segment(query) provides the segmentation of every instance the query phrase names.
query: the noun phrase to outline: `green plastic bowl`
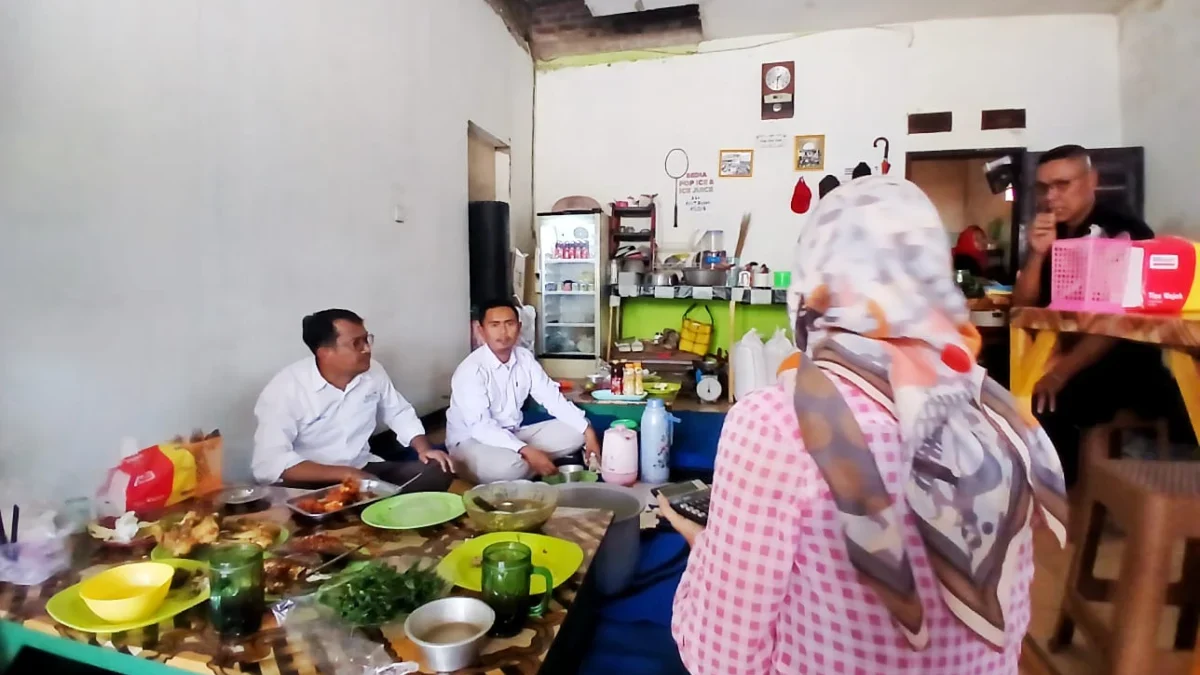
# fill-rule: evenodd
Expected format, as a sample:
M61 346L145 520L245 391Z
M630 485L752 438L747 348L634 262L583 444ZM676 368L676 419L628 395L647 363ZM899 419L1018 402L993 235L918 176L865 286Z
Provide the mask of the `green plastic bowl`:
M549 485L561 485L568 482L573 483L597 483L599 479L598 473L588 470L584 470L570 474L570 480L568 481L566 475L561 473L543 477L542 481Z

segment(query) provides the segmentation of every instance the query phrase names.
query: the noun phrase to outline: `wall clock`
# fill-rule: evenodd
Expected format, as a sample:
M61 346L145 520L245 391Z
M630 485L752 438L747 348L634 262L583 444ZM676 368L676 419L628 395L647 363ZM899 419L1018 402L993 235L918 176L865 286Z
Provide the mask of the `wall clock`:
M763 120L786 119L794 117L795 73L795 65L793 61L783 62L763 63L760 80L761 88L761 115Z

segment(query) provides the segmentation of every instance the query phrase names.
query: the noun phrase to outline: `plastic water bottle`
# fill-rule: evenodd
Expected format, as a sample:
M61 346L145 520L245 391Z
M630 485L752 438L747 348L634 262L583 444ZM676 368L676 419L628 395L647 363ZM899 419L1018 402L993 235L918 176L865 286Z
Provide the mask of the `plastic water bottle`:
M653 398L648 401L642 417L640 427L640 462L641 480L646 483L657 484L666 483L669 479L669 459L672 434L670 424L680 421L668 413L661 399Z

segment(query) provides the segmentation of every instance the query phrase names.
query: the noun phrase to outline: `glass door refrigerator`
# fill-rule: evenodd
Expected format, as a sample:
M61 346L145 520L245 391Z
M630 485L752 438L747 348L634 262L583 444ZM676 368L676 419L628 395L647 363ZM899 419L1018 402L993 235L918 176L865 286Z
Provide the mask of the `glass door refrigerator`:
M602 211L597 210L544 213L537 215L538 243L538 270L542 306L539 314L538 351L540 357L594 359L601 355L602 290L604 281L602 277Z

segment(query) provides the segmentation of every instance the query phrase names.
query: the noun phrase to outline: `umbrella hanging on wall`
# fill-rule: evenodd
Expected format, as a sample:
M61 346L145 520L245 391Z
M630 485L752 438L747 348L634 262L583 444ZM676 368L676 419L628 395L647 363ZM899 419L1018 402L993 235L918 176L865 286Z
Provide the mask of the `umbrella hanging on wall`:
M874 142L874 147L878 148L881 142L884 146L883 155L883 159L881 165L881 174L888 174L891 166L889 161L890 141L885 137L878 137Z
M673 220L673 227L678 228L678 210L679 180L686 175L690 167L690 162L687 153L682 149L676 148L669 151L664 160L664 169L667 175L675 181L675 194Z

